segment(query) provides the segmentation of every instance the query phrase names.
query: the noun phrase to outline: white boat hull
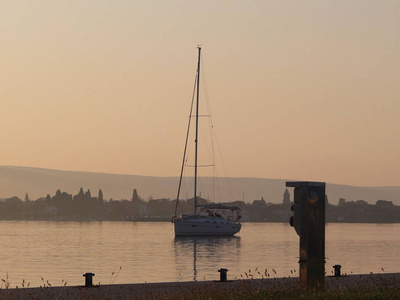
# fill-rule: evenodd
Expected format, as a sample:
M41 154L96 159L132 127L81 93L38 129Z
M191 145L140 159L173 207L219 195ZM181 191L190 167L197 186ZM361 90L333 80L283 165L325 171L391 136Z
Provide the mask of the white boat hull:
M174 220L174 227L176 236L232 236L240 231L241 227L241 224L236 222L220 219L222 218L182 218Z

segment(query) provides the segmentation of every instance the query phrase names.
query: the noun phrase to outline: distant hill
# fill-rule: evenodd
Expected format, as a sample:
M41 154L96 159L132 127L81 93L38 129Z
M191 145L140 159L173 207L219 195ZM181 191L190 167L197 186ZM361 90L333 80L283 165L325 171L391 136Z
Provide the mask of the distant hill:
M137 189L139 195L143 198L165 198L176 199L178 177L158 177L101 173L65 171L28 167L0 166L0 198L8 198L14 196L24 199L26 192L33 201L40 197L44 197L49 193L52 197L57 189L75 195L81 187L86 191L90 189L92 196L97 196L98 190L101 189L106 200L111 198L115 200L126 199L131 199L133 189ZM237 200L243 200L251 202L262 197L268 202L281 203L287 180L283 179L237 178L229 178L227 183L225 179L219 179L221 188L214 193L220 195L221 202ZM380 187L361 187L333 184L327 183L327 192L329 204L338 204L339 198L344 198L348 201L364 200L372 204L379 200L393 201L395 205L400 205L400 186ZM202 197L211 198L213 187L212 178L200 178L199 187L203 192ZM293 193L289 188L290 193Z

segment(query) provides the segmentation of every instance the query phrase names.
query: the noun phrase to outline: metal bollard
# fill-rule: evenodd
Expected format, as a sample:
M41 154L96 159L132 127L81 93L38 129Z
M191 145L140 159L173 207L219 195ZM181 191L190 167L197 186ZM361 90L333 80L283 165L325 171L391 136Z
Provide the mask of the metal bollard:
M334 270L334 277L341 277L341 265L335 265L333 266Z
M226 282L227 280L227 273L228 269L222 268L217 271L220 272L220 282Z
M85 277L85 287L93 287L93 276L95 276L95 274L93 273L86 273L82 275Z

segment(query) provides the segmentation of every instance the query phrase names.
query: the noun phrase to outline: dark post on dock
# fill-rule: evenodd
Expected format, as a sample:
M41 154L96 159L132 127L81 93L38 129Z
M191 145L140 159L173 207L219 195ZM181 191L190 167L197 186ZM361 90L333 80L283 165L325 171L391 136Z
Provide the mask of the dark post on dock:
M299 266L300 286L312 288L324 288L325 258L325 182L286 182L286 187L294 187L294 203L292 207L294 214L289 223L296 228L295 229L300 238L299 257Z
M85 277L85 287L93 287L93 276L95 276L95 274L93 273L89 273L89 272L82 275Z

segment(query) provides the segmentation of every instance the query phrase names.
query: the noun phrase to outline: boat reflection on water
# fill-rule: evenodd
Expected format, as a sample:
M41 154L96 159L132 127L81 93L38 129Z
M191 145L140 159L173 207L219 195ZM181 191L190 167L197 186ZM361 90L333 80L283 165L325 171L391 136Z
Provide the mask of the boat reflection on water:
M173 242L174 243L175 257L175 262L177 277L180 281L217 280L219 277L218 269L222 268L226 268L233 274L237 271L238 263L240 260L240 255L241 241L240 237L197 236L176 236Z

